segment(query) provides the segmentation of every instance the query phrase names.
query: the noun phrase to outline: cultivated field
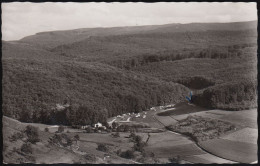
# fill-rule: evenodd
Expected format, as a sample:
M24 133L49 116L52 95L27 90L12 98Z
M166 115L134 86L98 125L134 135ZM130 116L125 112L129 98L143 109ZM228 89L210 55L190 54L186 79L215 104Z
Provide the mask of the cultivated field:
M218 157L214 155L208 153L206 154L194 155L190 156L186 156L182 157L183 159L191 162L192 163L210 164L216 163L221 164L229 164L238 163L236 162L235 162L221 158Z
M203 142L201 142L199 143L202 148L217 156L234 161L240 162L243 163L250 163L254 162L258 160L257 153L257 146L256 144L241 142L236 141L232 141L225 139L212 139L214 140L210 140Z
M224 139L237 142L243 142L257 145L258 133L258 129L248 128L244 128L228 135L222 137L220 138Z

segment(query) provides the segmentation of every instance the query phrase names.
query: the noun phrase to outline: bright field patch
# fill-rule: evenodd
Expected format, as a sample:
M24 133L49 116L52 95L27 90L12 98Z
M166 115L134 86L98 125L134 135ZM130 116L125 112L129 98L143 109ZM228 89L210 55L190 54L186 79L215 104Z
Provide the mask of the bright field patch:
M185 156L181 158L192 163L196 163L196 164L200 163L207 164L211 164L215 163L220 164L225 164L229 163L227 164L236 163L234 162L229 160L223 159L213 155L209 154L201 154L201 155Z
M201 147L208 151L217 156L222 157L226 159L243 163L251 163L257 160L257 145L249 143L240 142L227 140L225 139L213 139L215 140L210 140L202 142L199 143Z
M148 146L158 147L169 146L169 145L174 146L188 144L194 143L187 138L181 135L174 134L169 132L163 132L161 133L150 133L150 138L148 142Z
M257 127L257 109L253 109L251 110L246 110L233 112L232 114L226 115L222 117L221 116L221 120L228 121L228 122L237 124L242 125L248 127L257 129L258 125Z
M160 123L165 126L167 126L177 123L177 121L171 117L169 116L159 116L155 115L155 117L158 121Z
M242 142L248 143L257 144L258 132L258 130L256 129L249 128L245 128L240 130L225 136L221 137L222 138L228 140Z

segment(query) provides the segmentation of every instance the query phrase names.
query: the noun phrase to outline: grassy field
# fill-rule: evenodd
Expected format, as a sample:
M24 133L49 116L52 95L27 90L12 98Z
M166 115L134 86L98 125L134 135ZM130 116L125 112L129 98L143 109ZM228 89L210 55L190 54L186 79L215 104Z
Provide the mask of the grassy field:
M250 109L252 110L247 110L237 111L229 115L224 115L226 116L221 117L222 120L227 121L232 123L241 125L247 127L253 128L256 129L258 128L257 123L257 109Z
M202 142L199 143L202 148L216 155L217 156L222 157L226 159L243 163L250 163L254 162L258 159L257 154L257 146L256 144L241 142L236 141L232 141L225 139L212 139L214 140L210 140Z
M227 135L220 138L232 141L242 142L249 143L257 145L258 133L258 129L248 128L244 128L228 135Z

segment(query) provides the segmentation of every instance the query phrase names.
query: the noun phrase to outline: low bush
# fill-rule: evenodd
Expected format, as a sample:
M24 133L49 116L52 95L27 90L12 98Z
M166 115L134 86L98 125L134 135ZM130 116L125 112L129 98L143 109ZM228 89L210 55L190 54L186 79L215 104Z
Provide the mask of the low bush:
M49 132L49 128L45 128L44 130L45 132Z
M4 153L7 149L9 147L5 144L3 144L3 151Z
M60 133L64 132L64 127L63 126L59 126L58 129L59 134Z
M180 156L176 156L176 157L169 158L169 161L172 163L180 164L181 161Z
M97 150L101 151L106 152L108 151L108 147L104 144L98 144Z
M94 133L94 130L90 127L89 127L84 130L88 133Z
M74 136L74 139L78 141L79 139L80 141L80 138L78 134Z
M121 152L120 156L124 158L131 159L132 159L136 156L134 156L134 151L132 150L127 150L123 152Z
M20 132L18 132L14 133L10 138L10 141L13 142L18 140L24 138L24 134Z
M38 132L38 128L37 128L33 126L29 125L27 126L26 127L25 132L28 138L27 141L34 144L40 141Z
M28 143L24 143L21 147L21 151L27 154L30 154L28 153L32 154L32 148L30 144Z
M91 154L85 154L84 157L86 160L92 163L96 161L97 159L95 155Z
M73 145L72 144L72 140L68 135L64 134L55 134L55 135L49 138L49 143L53 145L60 145L65 147Z

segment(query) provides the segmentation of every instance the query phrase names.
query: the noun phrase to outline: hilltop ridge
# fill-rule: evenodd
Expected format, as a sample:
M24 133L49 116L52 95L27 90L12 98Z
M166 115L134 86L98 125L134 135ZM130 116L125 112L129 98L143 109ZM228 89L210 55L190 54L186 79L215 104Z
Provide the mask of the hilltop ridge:
M118 27L96 28L85 28L70 30L54 31L44 32L40 32L33 35L22 38L19 42L23 42L49 49L57 46L63 44L67 44L83 40L88 38L91 36L101 36L120 35L141 34L164 33L188 32L209 31L236 31L252 29L256 29L257 25L257 21L249 21L247 22L221 23L199 23L179 24L179 23L160 25L134 26L122 27Z

